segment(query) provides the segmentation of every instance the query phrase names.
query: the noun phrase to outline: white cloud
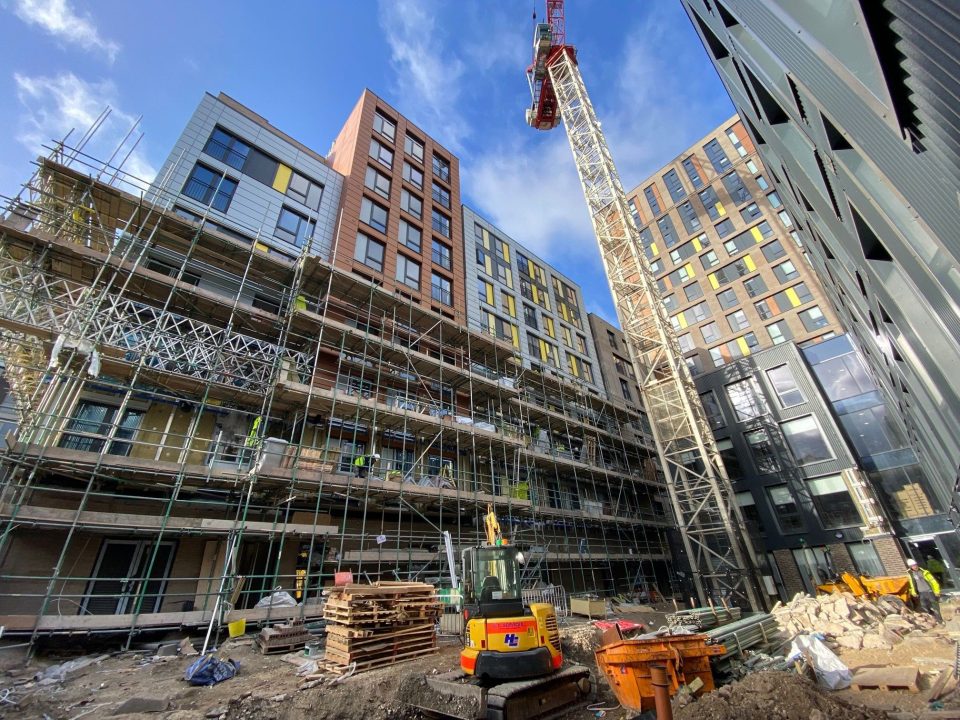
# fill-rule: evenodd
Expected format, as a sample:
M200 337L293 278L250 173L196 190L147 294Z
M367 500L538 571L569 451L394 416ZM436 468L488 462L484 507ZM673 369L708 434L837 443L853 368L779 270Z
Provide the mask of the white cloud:
M102 51L112 63L120 49L120 45L114 41L102 37L99 31L89 16L77 14L67 0L14 0L13 9L16 15L25 22L32 25L37 25L52 36L77 45L87 50Z
M137 118L118 108L116 101L117 91L112 81L89 83L68 72L53 76L26 76L15 72L14 77L18 99L23 107L17 139L33 153L45 154L52 141L62 139L72 128L73 132L67 144L76 143L106 107L112 107L110 115L84 149L85 154L102 161L109 159ZM145 182L151 182L157 171L147 158L142 147L136 147L123 166L126 172ZM132 146L134 138L130 138L117 153L115 162L120 162Z
M450 46L456 47L456 38L449 44L443 41L443 32L436 21L442 7L436 0L382 0L379 4L382 28L390 48L392 64L396 73L397 96L402 98L405 113L455 152L461 152L461 142L469 133L469 126L457 110L461 83L466 67L462 60L444 49Z

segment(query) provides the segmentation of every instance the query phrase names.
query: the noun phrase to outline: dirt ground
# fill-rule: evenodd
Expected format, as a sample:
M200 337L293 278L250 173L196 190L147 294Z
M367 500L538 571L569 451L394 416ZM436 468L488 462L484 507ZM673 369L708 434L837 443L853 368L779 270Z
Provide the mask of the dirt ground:
M423 677L457 668L460 643L442 646L436 654L387 668L362 673L337 684L306 684L296 673L297 667L278 656L259 655L250 636L223 643L219 656L233 658L241 663L238 676L211 687L193 687L183 680L183 671L196 657L154 657L152 652L115 653L74 673L64 681L42 685L34 679L36 673L52 663L84 655L85 650L99 656L101 652L80 646L58 656L39 656L29 663L16 659L15 651L0 652L0 719L75 720L105 718L145 718L149 720L187 720L192 718L287 720L306 718L321 720L411 720L421 716L411 705L432 694ZM851 669L874 665L917 665L923 674L920 693L899 691L825 692L793 673L759 672L677 709L676 720L881 720L889 711L920 713L928 708L929 689L941 672L951 671L956 645L945 627L920 636L911 636L891 650L845 650L840 656ZM579 663L591 669L595 688L590 707L568 713L569 720L596 718L598 708L605 710L604 720L628 720L636 715L620 707L603 678L598 675L593 654L601 633L584 618L566 620L561 629L566 663ZM121 705L132 698L154 701L156 712L116 714ZM654 629L662 625L662 614L627 617ZM960 698L956 692L944 705L945 709L957 708L960 719Z

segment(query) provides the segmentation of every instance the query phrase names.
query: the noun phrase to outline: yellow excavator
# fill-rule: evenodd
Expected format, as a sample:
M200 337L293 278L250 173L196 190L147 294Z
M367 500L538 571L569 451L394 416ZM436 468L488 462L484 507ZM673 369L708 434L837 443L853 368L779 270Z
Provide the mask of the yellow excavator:
M591 690L589 669L580 665L564 668L556 610L551 603L524 603L521 590L522 553L504 537L493 508L489 506L485 521L487 543L483 546L467 548L462 551L462 568L465 627L464 648L460 656L461 671L427 678L428 684L441 694L463 699L469 696L472 702L458 704L461 714L452 717L493 720L529 720L554 716L562 710L583 703ZM443 711L449 715L451 707L447 706Z

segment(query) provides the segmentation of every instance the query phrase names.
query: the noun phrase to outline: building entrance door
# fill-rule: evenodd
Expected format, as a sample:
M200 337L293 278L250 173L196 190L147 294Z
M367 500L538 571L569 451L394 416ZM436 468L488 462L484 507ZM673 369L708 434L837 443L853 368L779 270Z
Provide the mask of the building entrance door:
M161 542L148 576L148 566L153 555L154 543L143 540L122 540L106 539L103 543L81 607L81 614L122 614L134 611L136 598L143 594L143 603L138 611L149 613L158 611L162 601L165 587L173 557L174 542Z

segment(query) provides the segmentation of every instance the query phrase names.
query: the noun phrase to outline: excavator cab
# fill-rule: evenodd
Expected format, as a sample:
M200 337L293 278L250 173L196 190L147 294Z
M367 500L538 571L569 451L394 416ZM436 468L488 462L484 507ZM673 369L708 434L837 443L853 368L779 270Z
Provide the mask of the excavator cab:
M465 607L474 611L470 614L490 618L523 615L524 609L521 593L520 577L518 556L520 551L516 546L502 545L485 547L469 548L463 553L464 599Z

